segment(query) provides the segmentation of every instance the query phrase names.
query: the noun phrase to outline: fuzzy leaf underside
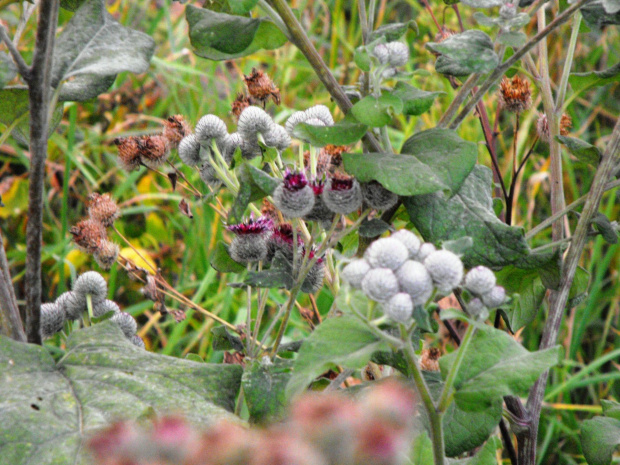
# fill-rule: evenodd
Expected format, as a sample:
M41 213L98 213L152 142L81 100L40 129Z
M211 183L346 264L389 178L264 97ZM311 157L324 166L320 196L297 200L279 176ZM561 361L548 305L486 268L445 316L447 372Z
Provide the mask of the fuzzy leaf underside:
M95 431L119 419L136 419L146 415L174 412L183 414L192 422L203 426L221 419L234 420L233 409L242 374L240 366L199 363L151 353L132 345L112 322L103 322L75 332L68 339L66 354L57 364L44 347L16 342L0 335L0 365L4 367L0 374L2 421L0 425L0 456L3 462L18 465L34 464L41 465L66 463L89 464L83 440Z

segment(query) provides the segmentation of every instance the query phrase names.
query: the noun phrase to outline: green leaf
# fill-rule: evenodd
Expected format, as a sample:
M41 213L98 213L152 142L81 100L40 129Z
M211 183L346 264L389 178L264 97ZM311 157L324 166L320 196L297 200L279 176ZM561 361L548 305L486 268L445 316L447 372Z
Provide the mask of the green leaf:
M70 100L81 101L90 99L105 91L114 81L116 75L126 70L135 73L142 73L148 70L150 60L154 52L155 44L152 38L146 34L124 27L107 12L104 0L86 0L78 9L56 40L52 73L52 86L57 87L63 80L73 79L64 85L59 96L60 100Z
M228 216L228 220L229 224L233 224L242 223L244 214L250 202L252 193L252 185L247 182L240 183L239 191L237 195L232 206L229 211Z
M404 82L400 81L396 85L393 94L403 102L403 114L413 116L421 115L430 109L438 95L446 94L443 92L429 92L418 89Z
M476 454L474 457L456 460L450 460L448 465L497 465L496 452L502 445L501 440L497 437L492 437Z
M249 163L245 165L248 172L252 180L259 189L265 193L265 195L271 195L280 183L281 181L277 179L272 177L264 171L259 169Z
M187 4L186 11L186 17L189 27L189 37L195 53L199 56L213 60L226 60L249 55L261 49L271 50L278 48L286 43L286 37L273 22L264 18L251 18L221 13Z
M294 136L307 142L316 147L323 147L328 144L339 145L349 145L358 141L366 134L367 126L363 124L349 121L341 121L332 126L315 126L304 123L298 124L294 129Z
M368 95L351 107L351 112L356 119L361 123L373 127L381 127L390 123L394 115L402 112L403 107L403 103L399 98L392 94L388 93L383 93L379 98L372 95Z
M236 15L244 15L248 13L255 7L259 0L228 0L231 12Z
M361 46L356 48L354 55L354 61L360 70L366 72L370 71L372 63L368 51L365 46Z
M379 236L390 229L390 225L384 221L375 217L374 219L368 220L363 221L360 225L358 232L361 237L373 238Z
M541 308L547 288L543 285L540 275L537 270L525 270L519 269L513 266L508 266L500 271L496 272L497 282L506 289L507 295L517 294L509 306L502 307L502 311L507 315L509 324L512 331L515 332L533 321Z
M502 400L497 400L485 409L474 412L461 410L454 402L450 404L443 417L442 422L444 426L445 452L448 457L454 457L470 451L482 445L494 432L502 417Z
M290 289L293 287L292 264L283 256L281 252L276 252L275 256L272 260L270 269L256 272L249 272L244 282L244 284L254 287L271 288L281 288Z
M245 271L245 267L233 260L230 256L227 245L222 241L218 241L214 249L209 258L209 261L212 268L224 273L240 273Z
M620 62L610 68L600 71L596 71L584 73L572 73L569 77L569 82L572 89L577 94L591 87L604 85L620 81Z
M601 400L602 407L604 416L620 420L620 403L609 400Z
M433 450L433 445L426 431L424 430L418 434L414 440L410 457L410 460L413 465L428 465L434 463Z
M56 363L45 347L22 343L0 336L0 383L2 390L0 409L3 413L0 428L0 455L2 462L14 465L42 464L90 463L84 442L95 431L118 419L138 419L148 412L163 414L173 410L185 416L192 422L202 426L224 419L236 421L232 412L241 381L242 370L240 366L201 363L150 353L131 344L113 322L103 322L72 333L68 340L66 354Z
M570 153L581 161L597 167L602 157L601 151L596 147L586 142L579 139L566 136L555 136L558 141L566 146Z
M614 244L618 243L618 232L614 226L605 215L601 213L597 213L593 219L592 222L603 238L606 242L610 244Z
M412 222L427 242L439 243L443 241L457 239L464 236L471 236L474 246L468 250L462 258L468 269L479 264L494 268L501 267L511 264L518 265L528 259L530 251L521 228L509 226L498 219L493 210L491 193L492 179L491 169L476 164L460 189L452 198L448 199L439 193L409 197L403 200Z
M397 194L406 196L427 194L439 191L456 192L476 163L477 151L475 144L461 139L454 131L446 129L431 129L416 134L404 143L401 155L373 153L357 154L343 154L343 160L346 171L355 176L362 182L376 180L389 190Z
M497 39L498 43L506 45L511 47L516 50L521 47L526 43L527 39L526 34L520 31L507 31L500 34Z
M585 300L588 294L589 283L590 279L590 274L583 268L579 266L576 270L574 279L569 292L568 302L567 303L566 308L570 309L576 306Z
M620 445L620 420L614 418L602 417L597 417L582 422L581 433L581 443L585 459L591 465L607 465L611 464L613 451Z
M408 29L414 30L416 34L419 33L418 27L416 21L411 20L406 23L390 23L379 27L370 34L368 42L371 42L384 37L386 42L397 41L406 33Z
M60 7L69 11L75 11L83 4L85 0L60 0Z
M217 351L224 350L228 351L230 350L243 351L244 349L243 343L239 337L231 334L225 326L218 326L211 329L211 332L213 336L212 341L212 348Z
M473 242L472 238L468 236L465 236L455 240L445 241L441 243L442 249L448 250L460 256L464 254L469 249L473 246Z
M620 10L613 13L607 12L602 1L599 0L588 4L580 9L581 13L582 13L584 22L591 28L599 30L604 26L611 25L616 25L620 24Z
M17 74L17 70L14 63L7 53L3 52L0 52L0 89L4 88L7 83L14 79Z
M488 35L478 30L469 30L462 33L451 36L442 42L438 43L431 42L426 44L426 47L440 55L437 59L435 65L436 71L440 73L459 77L468 75L472 73L486 73L495 69L499 63L499 59L494 50L493 43Z
M373 353L379 350L386 350L387 346L360 320L351 316L344 316L326 319L316 328L304 342L295 361L294 371L286 390L288 399L300 393L318 376L334 365L341 365L347 368L355 369L362 368L367 364Z
M265 364L255 361L246 367L242 379L242 386L252 423L258 423L262 424L279 420L285 412L287 407L285 396L285 388L291 376L290 366L291 362L285 359L279 359L274 363Z
M454 384L454 397L459 408L468 411L480 411L486 409L494 403L501 400L503 396L525 394L542 373L559 362L561 351L559 346L531 353L506 333L489 326L481 326L474 336L462 362ZM455 360L458 353L454 352L439 359L442 375L445 379Z

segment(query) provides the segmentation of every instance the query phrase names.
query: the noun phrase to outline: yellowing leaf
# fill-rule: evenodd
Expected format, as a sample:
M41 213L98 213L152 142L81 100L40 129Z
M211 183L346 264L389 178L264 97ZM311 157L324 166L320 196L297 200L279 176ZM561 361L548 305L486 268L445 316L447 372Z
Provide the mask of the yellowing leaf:
M137 266L143 268L152 273L156 268L154 261L150 257L146 250L138 247L137 246L135 250L129 247L125 247L120 251L120 255L126 259L131 261Z
M28 201L28 185L26 179L16 178L6 193L2 194L2 201L5 206L0 208L0 218L5 219L12 216L18 216L27 209Z

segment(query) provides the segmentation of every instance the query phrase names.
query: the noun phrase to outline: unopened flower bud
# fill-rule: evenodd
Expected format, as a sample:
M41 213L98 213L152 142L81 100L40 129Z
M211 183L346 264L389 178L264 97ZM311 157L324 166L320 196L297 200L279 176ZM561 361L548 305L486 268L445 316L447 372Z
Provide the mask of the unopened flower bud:
M178 147L178 152L179 156L184 163L189 166L194 166L198 165L201 161L200 151L201 147L200 143L197 138L195 134L190 134L182 139Z
M506 293L504 288L500 286L495 286L492 290L485 294L481 296L483 302L486 306L490 308L494 308L498 307L503 304L506 298Z
M87 308L87 303L84 295L70 291L62 294L56 299L55 303L59 308L63 310L68 320L76 320L80 318L83 313Z
M368 262L364 259L356 259L350 263L343 269L342 276L352 287L357 288L361 288L362 284L362 281L366 275L371 269L371 267Z
M42 338L47 338L52 336L63 329L65 318L65 312L54 303L45 303L41 305L40 328Z
M410 295L414 306L420 305L424 305L431 296L433 291L433 284L432 279L426 268L419 262L412 260L407 260L395 273L402 291Z
M298 124L305 122L310 117L303 111L296 111L290 116L285 124L285 128L288 134L292 137L294 129Z
M187 122L182 115L175 115L168 118L164 123L163 135L168 141L172 148L177 148L181 140L192 132L191 127Z
M374 47L372 53L377 59L381 64L385 64L388 62L390 53L388 48L386 44L379 44Z
M293 261L294 255L294 234L292 225L287 223L279 225L273 229L268 241L268 248L267 261L271 261L277 252L280 252L284 257L290 261ZM300 253L304 243L301 233L297 230L297 252Z
M212 140L219 141L223 141L228 134L225 123L217 116L210 114L202 117L196 126L195 133L198 142L206 146L210 146Z
M249 263L266 260L268 250L268 242L273 224L271 220L265 217L262 217L255 220L251 218L240 224L229 226L227 229L235 234L230 246L229 251L231 258L240 263Z
M539 138L545 142L549 143L550 139L550 135L548 119L546 113L542 113L538 115L537 126L537 131ZM565 136L569 134L569 130L572 126L572 120L568 114L563 113L560 120L560 135Z
M467 305L467 310L469 314L473 317L478 320L484 320L488 317L489 313L488 309L484 304L479 298L473 298Z
M457 255L450 251L446 250L440 250L430 254L424 261L424 265L427 269L435 285L441 292L446 293L450 292L459 285L463 278L463 265L461 260Z
M100 243L100 247L93 255L96 261L102 269L107 270L111 268L116 261L120 252L119 246L117 244L107 240L105 240Z
M309 118L304 122L307 124L311 126L317 126L321 127L322 126L326 126L326 125L321 119L317 118Z
M325 267L324 260L321 256L317 261L311 268L308 273L303 285L304 292L311 294L318 292L322 288L325 274ZM310 251L310 258L312 259L315 251Z
M388 238L382 238L374 241L366 251L364 257L372 268L388 268L392 270L398 269L408 258L408 251L404 244L396 239L390 237Z
M94 271L91 271L84 273L78 277L73 286L73 293L86 297L87 295L91 295L92 302L93 306L105 300L107 293L107 284L104 278L98 273Z
M105 300L98 304L93 306L93 316L99 318L110 312L116 314L121 312L120 308L117 303L111 300Z
M399 292L399 288L398 281L392 270L385 268L376 268L370 270L366 275L362 281L362 289L369 298L377 302L386 302Z
M387 316L393 320L400 323L407 323L411 320L413 309L413 303L409 294L401 292L393 296L384 306L384 311Z
M256 106L250 106L241 113L238 124L238 132L240 133L244 140L253 141L257 139L257 133L264 134L271 132L275 124L272 119L263 109Z
M492 270L483 266L477 266L469 271L466 276L464 282L465 288L476 295L481 295L490 292L496 284L496 277Z
M207 161L200 167L199 174L202 181L209 186L213 186L217 184L220 180L216 171L210 161Z
M420 247L417 258L418 261L423 262L425 259L427 257L432 253L436 251L436 250L435 246L431 243L423 243Z
M310 186L314 193L315 200L311 211L304 216L304 220L309 221L314 221L323 224L332 223L335 214L326 206L322 199L322 194L325 186L322 180L315 180L310 183Z
M234 157L234 154L238 148L241 148L243 144L243 138L237 131L225 137L221 148L220 149L222 156L229 166Z
M277 187L273 193L273 197L274 203L286 218L299 218L304 216L310 212L314 205L314 193L305 176L302 172L291 172L287 170L286 174L282 183Z
M262 151L260 146L258 143L257 139L248 140L244 138L240 147L241 150L241 154L244 159L252 159L257 157L262 156Z
M432 347L428 349L423 350L420 359L420 368L425 371L437 372L440 371L438 360L441 355L440 349Z
M398 195L386 189L379 183L375 181L370 181L372 182L362 184L362 189L364 201L372 208L378 210L386 210L394 206L398 201Z
M134 345L143 349L145 349L145 345L144 342L142 338L136 334L135 334L129 338L130 342Z
M410 260L416 258L419 252L421 246L421 242L419 238L412 232L406 229L402 229L395 232L390 237L399 241L404 244L408 251Z
M514 17L517 13L517 6L513 3L506 3L500 7L499 13L501 18L506 19L510 19Z
M361 206L363 199L361 188L357 180L352 177L329 177L323 191L322 198L328 208L335 213L346 215L358 210Z
M106 227L112 226L114 222L120 215L120 211L116 202L112 199L110 194L108 193L101 195L97 193L91 193L89 197L88 216L93 220L100 223Z
M269 147L275 147L278 151L283 151L291 145L291 139L284 127L274 124L271 131L263 134L263 138L266 146Z
M121 330L126 338L130 339L134 336L137 330L137 324L135 319L128 313L124 312L120 312L112 316L109 320L118 325Z
M405 66L409 59L409 48L406 44L401 42L396 41L394 42L390 42L385 45L388 50L388 61L391 66L396 67Z
M317 119L321 121L324 126L334 126L334 121L330 111L325 105L316 105L309 108L304 112L307 116L307 120L313 119Z

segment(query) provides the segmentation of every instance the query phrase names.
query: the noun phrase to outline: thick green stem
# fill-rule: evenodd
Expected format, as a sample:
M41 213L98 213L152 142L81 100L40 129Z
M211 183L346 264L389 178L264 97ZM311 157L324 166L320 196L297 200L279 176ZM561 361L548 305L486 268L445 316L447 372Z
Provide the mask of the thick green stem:
M562 108L564 103L568 82L573 61L582 17L580 12L577 12L574 17L570 41L565 60L564 67L556 99L556 111L561 115Z
M452 397L452 389L469 345L476 330L474 325L470 323L462 340L457 353L456 359L448 375L439 401L438 408L439 412L445 412L449 405Z

